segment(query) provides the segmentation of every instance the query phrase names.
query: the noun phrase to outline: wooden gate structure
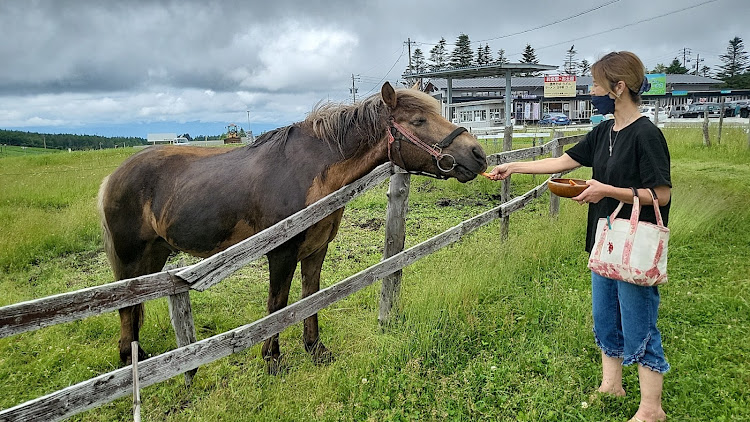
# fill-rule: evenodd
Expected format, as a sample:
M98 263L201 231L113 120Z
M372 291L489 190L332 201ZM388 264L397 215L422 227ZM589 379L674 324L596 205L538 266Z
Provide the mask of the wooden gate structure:
M364 288L378 280L383 279L378 319L382 323L387 323L398 296L402 269L420 259L459 240L479 228L497 219L502 219L501 233L507 234L508 217L542 195L547 189L546 181L520 196L510 199L509 179L503 182L502 204L462 222L438 235L405 250L405 213L409 190L410 176L389 163L385 163L362 178L238 244L193 265L6 306L0 308L0 338L89 317L168 295L170 316L177 339L177 348L138 363L139 386L146 387L184 373L188 385L195 370L200 366L246 349ZM316 293L252 323L197 341L190 304L189 289L203 291L270 251L389 177L389 184L384 260ZM7 409L0 411L0 421L57 421L128 395L133 391L133 367L129 365ZM561 138L556 134L550 142L537 146L494 154L487 157L489 166L546 155L561 156L564 146L580 141L584 135ZM559 198L550 194L550 213L555 216L559 209Z

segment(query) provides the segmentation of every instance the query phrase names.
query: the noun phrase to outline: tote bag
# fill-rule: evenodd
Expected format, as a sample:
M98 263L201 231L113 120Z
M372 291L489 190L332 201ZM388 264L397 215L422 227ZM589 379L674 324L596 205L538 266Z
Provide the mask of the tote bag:
M588 263L588 268L601 276L644 286L652 286L667 283L667 258L669 234L669 229L664 226L655 192L649 188L652 195L657 224L639 221L640 207L639 199L634 188L634 199L630 220L615 218L623 206L622 201L612 214L606 218L600 218L597 225L595 241Z

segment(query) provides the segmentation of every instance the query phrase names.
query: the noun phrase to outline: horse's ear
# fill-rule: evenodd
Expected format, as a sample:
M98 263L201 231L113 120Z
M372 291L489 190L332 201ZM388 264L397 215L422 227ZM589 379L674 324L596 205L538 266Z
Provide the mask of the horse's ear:
M391 109L395 108L397 103L395 90L393 88L387 80L382 87L381 91L381 95L384 103Z
M412 89L416 89L418 90L420 88L418 80L411 88Z

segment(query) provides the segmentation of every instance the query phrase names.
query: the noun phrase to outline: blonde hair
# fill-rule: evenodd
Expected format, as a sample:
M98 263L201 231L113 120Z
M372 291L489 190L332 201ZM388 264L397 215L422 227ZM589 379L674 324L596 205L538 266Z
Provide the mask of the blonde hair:
M600 85L606 88L610 92L617 96L617 94L614 90L615 85L620 81L624 82L630 92L630 96L637 105L641 102L640 91L645 79L645 68L642 62L634 53L626 51L619 52L612 52L606 55L593 64L591 68L591 73L595 81Z

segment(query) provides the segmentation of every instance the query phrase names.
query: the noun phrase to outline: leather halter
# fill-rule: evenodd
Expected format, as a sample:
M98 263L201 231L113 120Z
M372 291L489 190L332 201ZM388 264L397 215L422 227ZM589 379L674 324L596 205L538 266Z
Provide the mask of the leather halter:
M442 153L442 149L448 147L453 141L457 137L464 132L468 131L463 127L458 127L438 143L431 146L424 142L401 125L391 118L389 128L386 132L388 137L388 157L391 162L398 165L393 159L391 152L394 143L398 140L397 147L397 151L402 165L399 166L405 169L409 174L420 174L440 178L448 178L448 175L438 175L426 172L406 170L404 167L405 164L400 152L400 140L404 139L426 152L435 158L436 165L441 172L447 173L454 169L457 164L455 158L450 154L446 154ZM450 168L446 169L441 167L440 162L444 157L450 157L453 162Z

